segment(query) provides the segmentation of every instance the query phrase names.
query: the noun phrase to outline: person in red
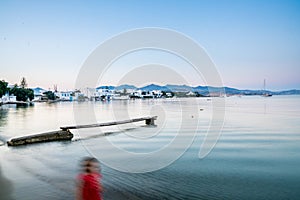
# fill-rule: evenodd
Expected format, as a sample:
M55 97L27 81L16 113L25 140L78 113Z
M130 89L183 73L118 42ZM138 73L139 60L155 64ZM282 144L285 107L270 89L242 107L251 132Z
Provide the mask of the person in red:
M102 195L103 189L100 181L101 177L99 165L99 161L95 158L87 157L89 158L84 158L81 164L82 166L82 173L79 174L77 178L77 179L76 200L102 200Z

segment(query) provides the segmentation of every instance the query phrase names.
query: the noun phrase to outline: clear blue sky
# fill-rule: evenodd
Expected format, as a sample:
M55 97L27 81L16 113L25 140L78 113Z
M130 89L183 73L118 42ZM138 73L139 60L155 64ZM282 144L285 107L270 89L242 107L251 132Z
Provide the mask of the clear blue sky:
M172 29L187 35L204 47L217 66L225 85L243 89L262 89L263 79L267 79L267 87L272 90L293 89L300 89L300 1L266 1L262 0L244 1L217 1L211 0L203 1L199 0L191 1L154 1L123 0L117 1L60 1L56 0L34 1L22 1L0 0L0 63L1 71L0 78L12 83L19 83L22 76L26 77L30 87L40 86L49 89L56 83L59 89L73 89L75 80L82 64L88 56L96 47L107 39L121 32L136 28L149 27L159 27ZM202 81L192 80L193 85L201 85ZM112 81L117 77L111 77ZM106 84L114 84L113 81Z

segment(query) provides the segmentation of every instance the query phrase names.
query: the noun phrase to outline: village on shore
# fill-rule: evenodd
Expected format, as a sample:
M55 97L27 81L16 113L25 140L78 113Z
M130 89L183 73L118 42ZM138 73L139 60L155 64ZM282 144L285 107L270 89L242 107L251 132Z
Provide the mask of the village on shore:
M194 87L185 85L167 85L163 86L152 84L139 88L132 85L108 86L102 86L95 88L85 87L87 88L64 91L59 91L56 84L52 89L46 90L40 87L32 88L27 88L27 84L25 78L23 78L20 85L9 85L6 81L1 81L1 88L0 105L7 104L29 105L35 102L46 102L51 103L63 101L105 101L118 100L141 99L177 98L178 97L222 97L237 96L239 97L247 95L259 95L267 97L274 95L291 95L300 94L300 90L291 90L275 92L264 90L241 90L233 88L225 87L199 86Z
M18 101L16 96L8 92L0 98L0 103L3 104L23 104L31 102L47 102L52 103L62 101L103 101L118 100L141 99L152 99L165 98L188 97L205 97L205 95L202 95L197 92L188 91L174 92L170 90L149 89L129 88L118 88L110 86L102 86L95 88L85 88L80 90L64 91L58 91L56 86L53 90L46 90L39 87L30 89L33 91L33 98L25 101ZM9 85L8 88L12 89L15 86ZM218 96L219 92L218 94L214 94L214 96Z
M58 90L51 91L55 97L49 99L49 95L47 95L48 91L41 88L33 88L34 93L34 97L33 102L54 101L101 101L120 100L139 99L170 98L174 97L175 93L168 91L154 90L148 91L132 89L113 89L107 86L103 86L96 88L86 88L81 90L67 91L56 91Z

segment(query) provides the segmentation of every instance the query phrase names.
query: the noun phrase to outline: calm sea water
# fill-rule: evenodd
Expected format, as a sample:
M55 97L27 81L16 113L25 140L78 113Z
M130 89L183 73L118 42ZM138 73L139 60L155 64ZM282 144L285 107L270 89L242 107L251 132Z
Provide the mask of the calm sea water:
M1 106L0 111L0 199L20 199L24 200L41 199L74 199L74 181L79 168L78 163L82 157L92 154L103 160L102 165L103 185L105 189L104 199L271 199L299 199L300 192L300 96L275 96L267 98L257 96L241 97L234 97L225 98L226 104L224 126L217 144L206 158L199 159L198 155L211 121L212 115L212 105L210 100L205 98L193 99L169 99L103 102L88 102L78 103L64 102L55 104L37 103L32 107ZM55 142L15 147L8 147L2 141L18 136L55 130L64 125L72 125L77 123L105 122L158 114L157 127L145 127L143 122L113 127L73 131L76 137L70 142ZM193 139L192 144L188 146L178 143L166 154L162 154L153 159L147 159L139 163L126 156L114 152L107 146L101 145L103 140L107 140L123 151L139 154L145 154L168 148L170 143L177 137L183 141L187 138ZM147 169L155 163L163 163L176 153L183 154L173 162L158 170L146 173L131 173L119 171L117 166L108 163L125 163L129 169L138 167Z

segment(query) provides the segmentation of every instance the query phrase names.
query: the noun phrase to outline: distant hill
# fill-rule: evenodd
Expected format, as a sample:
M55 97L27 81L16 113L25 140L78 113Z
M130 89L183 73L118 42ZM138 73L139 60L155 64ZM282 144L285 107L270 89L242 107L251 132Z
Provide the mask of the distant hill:
M203 86L199 86L193 87L186 85L168 85L162 86L154 84L151 84L144 87L140 88L139 89L147 91L156 90L168 91L177 92L190 92L190 91L194 92L198 92L198 93L203 95L207 95L210 93L224 93L224 92L228 95L263 95L264 93L268 93L274 95L300 95L300 90L296 90L296 89L284 91L274 92L269 90L263 91L265 90L241 90L236 88L226 87L221 87Z
M281 91L277 92L273 92L274 95L300 95L300 90L292 89L294 90Z
M185 85L169 85L169 84L164 87L167 87L170 91L177 92L186 92L193 91L193 87Z
M144 87L138 88L139 89L145 91L159 90L163 91L167 91L171 90L169 88L165 86L161 86L153 84L149 84L151 85L148 85Z
M202 95L207 96L211 93L219 94L223 94L224 92L228 95L263 95L264 93L268 93L274 95L300 95L300 90L292 89L293 90L279 91L275 91L277 92L266 90L268 91L260 90L241 90L236 88L226 87L201 86L191 87L193 86L183 85L174 85L168 84L164 86L159 85L155 84L151 84L143 87L137 88L137 87L133 85L123 84L125 85L115 86L101 86L96 89L98 89L103 88L101 89L107 88L111 90L135 89L139 89L145 91L159 90L163 91L167 91L178 92L187 93L191 91L196 92Z
M274 95L300 95L300 90L295 89L280 91L272 91L266 90L268 91L260 90L242 90L234 88L228 87L222 87L202 86L198 86L194 87L186 85L174 85L168 84L164 86L162 86L155 84L151 84L143 87L137 88L137 87L133 85L123 84L124 85L116 86L100 86L95 89L97 89L122 90L126 89L126 90L130 89L133 90L137 89L145 91L159 90L167 92L177 92L181 93L196 92L202 95L207 96L211 93L219 94L223 94L224 92L228 95L262 95L266 93ZM35 94L37 94L47 90L44 89L40 87L35 87L37 88L30 88L33 89Z
M96 88L97 90L100 89L105 89L114 90L115 88L115 86L100 86Z
M130 89L134 89L132 90L137 89L136 87L132 85L125 84L123 85L117 86L116 85L115 90L122 90L126 89L126 90Z

